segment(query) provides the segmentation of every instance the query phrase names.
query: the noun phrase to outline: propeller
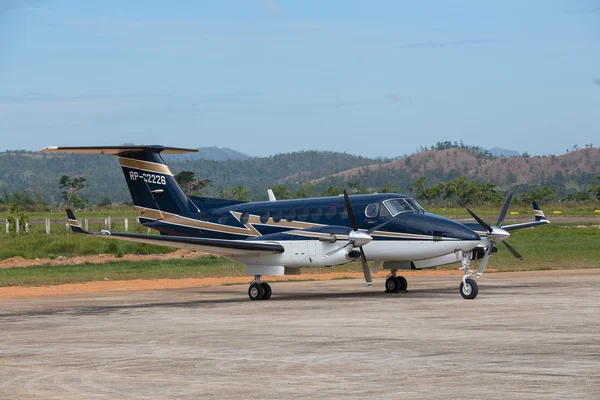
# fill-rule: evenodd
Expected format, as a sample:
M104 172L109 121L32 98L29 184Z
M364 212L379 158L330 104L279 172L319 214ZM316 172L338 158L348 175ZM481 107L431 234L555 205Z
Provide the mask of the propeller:
M358 247L360 251L362 267L366 283L368 287L372 287L372 279L363 246L371 241L372 237L368 233L360 232L358 229L358 225L350 201L347 191L344 188L344 197L345 205L351 224L353 230L349 234L349 238L350 242L345 247L351 244Z
M487 236L489 244L483 257L480 262L476 276L480 277L484 272L490 257L494 243L501 242L506 246L513 256L523 261L523 257L511 246L505 241L511 234L507 231L501 228L504 221L513 198L513 193L509 193L507 198L499 215L497 224L494 228L488 224L467 208L467 210L476 221L488 231L488 235Z

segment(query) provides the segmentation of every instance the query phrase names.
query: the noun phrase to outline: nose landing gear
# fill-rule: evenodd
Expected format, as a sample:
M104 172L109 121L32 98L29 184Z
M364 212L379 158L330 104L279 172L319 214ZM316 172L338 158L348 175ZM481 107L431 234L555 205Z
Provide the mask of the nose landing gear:
M463 250L462 255L461 267L459 269L464 271L464 275L462 279L459 289L460 293L464 299L473 299L477 297L478 293L478 285L476 281L470 278L474 273L470 268L470 264L473 255L473 251L469 251L465 252Z

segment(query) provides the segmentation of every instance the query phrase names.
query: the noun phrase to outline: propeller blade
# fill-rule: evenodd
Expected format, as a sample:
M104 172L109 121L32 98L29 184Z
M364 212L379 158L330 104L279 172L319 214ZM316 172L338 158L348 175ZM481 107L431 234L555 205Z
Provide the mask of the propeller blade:
M482 226L490 233L494 232L493 231L493 229L485 222L481 219L469 209L467 207L467 210L476 221Z
M502 242L515 257L521 260L523 260L524 259L522 255L521 255L511 246L505 241Z
M511 203L513 197L513 193L511 191L508 196L505 202L502 210L498 218L497 227L501 227L503 223Z
M344 188L344 195L345 205L352 227L354 231L358 231L358 227L356 219L351 205L349 197L346 190Z
M481 260L477 271L477 277L480 277L484 272L490 257L493 246L493 242L489 244L489 245L484 256Z
M365 279L366 282L368 287L372 287L372 279L371 275L367 261L366 256L362 247L362 245L360 248L362 267Z
M385 222L375 226L371 228L367 231L367 234L370 234L375 231L380 229L381 228L394 220L393 218Z

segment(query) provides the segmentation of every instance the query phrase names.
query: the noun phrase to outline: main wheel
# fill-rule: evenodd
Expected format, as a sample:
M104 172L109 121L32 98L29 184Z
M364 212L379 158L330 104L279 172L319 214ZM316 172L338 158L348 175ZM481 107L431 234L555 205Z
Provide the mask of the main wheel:
M386 279L385 288L386 288L386 292L391 293L398 293L401 289L401 284L400 280L396 277L395 276L391 276Z
M460 287L460 292L463 298L468 299L474 299L478 294L478 285L476 281L472 279L469 278L465 280L465 283L461 282Z
M407 281L403 276L399 276L397 277L400 283L400 291L406 291L407 289Z
M265 294L265 290L262 285L255 282L250 285L248 292L249 298L252 300L262 300Z
M268 300L270 299L272 294L272 290L269 284L265 282L260 284L262 286L264 290L264 294L262 298L262 300Z

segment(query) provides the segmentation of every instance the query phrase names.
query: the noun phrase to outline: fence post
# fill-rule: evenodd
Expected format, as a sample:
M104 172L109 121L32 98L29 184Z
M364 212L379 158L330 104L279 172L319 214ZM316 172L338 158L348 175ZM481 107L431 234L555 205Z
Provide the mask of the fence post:
M19 231L19 220L17 217L16 219L15 231L18 235Z
M45 222L46 222L46 231L47 235L49 235L51 230L50 225L50 220L48 217Z
M148 235L149 234L151 233L151 229L149 227L147 230Z
M125 230L125 232L128 232L128 220L126 217L124 220Z
M88 219L85 219L84 222L84 226L86 231L89 231L88 226Z
M28 222L25 222L25 233L29 233L29 226Z
M9 222L7 218L5 222L6 228L6 233L9 233Z
M69 224L67 221L66 226L66 231L68 234L69 230Z

